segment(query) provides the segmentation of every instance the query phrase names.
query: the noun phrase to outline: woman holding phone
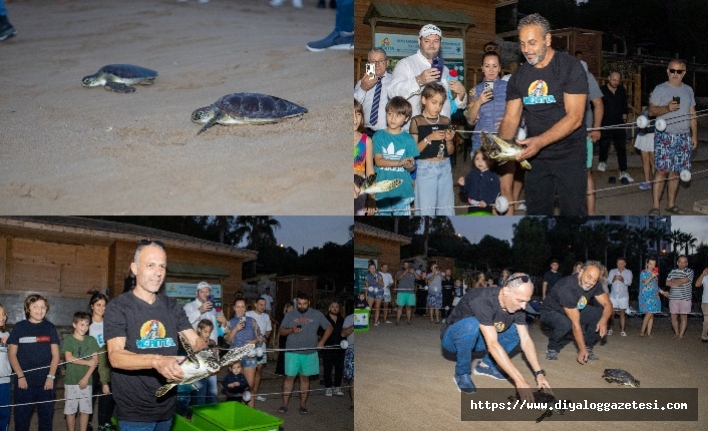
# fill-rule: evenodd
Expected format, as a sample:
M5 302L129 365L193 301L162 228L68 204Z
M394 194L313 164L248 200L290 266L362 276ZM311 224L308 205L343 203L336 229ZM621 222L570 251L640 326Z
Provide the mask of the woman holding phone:
M229 349L239 348L247 344L261 345L265 340L260 332L259 327L255 319L246 317L246 300L242 297L237 297L234 302L233 308L234 316L230 321L230 330L225 336L225 340L230 344ZM258 360L256 356L247 356L242 359L243 373L247 380L250 387L254 387L255 381L255 376ZM255 402L255 398L251 398L248 402L249 407L254 407Z

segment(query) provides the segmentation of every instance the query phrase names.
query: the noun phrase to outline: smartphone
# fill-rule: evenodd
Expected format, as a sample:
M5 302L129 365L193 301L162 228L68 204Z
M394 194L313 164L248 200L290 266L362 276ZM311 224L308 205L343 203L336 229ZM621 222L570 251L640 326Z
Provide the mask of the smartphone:
M302 325L296 325L298 329L302 329Z
M485 81L483 87L484 85L484 91L488 91L492 92L492 96L490 100L493 100L493 89L494 85L493 81Z
M680 104L680 96L674 96L673 99L673 101Z
M438 78L437 79L438 83L441 80L444 68L444 59L439 57L435 57L432 61L432 67L438 70L440 74Z
M240 317L240 321L241 323L245 323L246 319L246 317L244 316L242 317Z
M374 63L366 63L366 74L369 75L376 76L375 65Z
M210 294L210 295L207 296L207 301L212 303L212 307L214 303L214 296Z

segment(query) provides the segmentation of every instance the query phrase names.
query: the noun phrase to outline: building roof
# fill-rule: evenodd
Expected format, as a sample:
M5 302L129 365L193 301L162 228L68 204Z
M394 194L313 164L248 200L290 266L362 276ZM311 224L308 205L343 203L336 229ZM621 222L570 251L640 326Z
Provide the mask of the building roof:
M456 29L470 27L475 25L474 21L466 14L455 10L430 7L415 6L378 2L372 2L369 7L364 18L364 23L369 25L372 20L385 23L393 23L401 25L407 25L420 26L428 23L432 23L441 28L452 28Z
M147 238L163 242L168 246L234 256L240 258L245 262L256 260L257 252L190 236L158 229L118 222L79 217L51 216L9 216L0 218L0 232L7 232L11 234L25 234L28 230L42 233L38 238L53 241L85 242L85 238L89 238L89 243L98 244L107 244L116 240L136 242L141 239Z
M403 245L407 245L411 243L411 238L382 229L367 225L359 222L354 222L354 234L361 234L394 241L399 243Z

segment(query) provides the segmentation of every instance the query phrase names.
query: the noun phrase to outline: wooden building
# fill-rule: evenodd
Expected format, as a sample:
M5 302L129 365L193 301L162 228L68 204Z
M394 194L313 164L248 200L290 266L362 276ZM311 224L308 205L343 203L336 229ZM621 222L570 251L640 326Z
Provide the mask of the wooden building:
M165 243L168 259L166 282L197 283L202 280L222 286L225 303L232 301L234 294L241 289L242 263L256 260L256 252L162 230L120 223L76 217L0 217L0 300L7 311L11 323L25 318L22 305L27 293L37 293L46 296L50 302L49 320L58 325L70 325L73 312L87 309L89 296L94 289L105 293L111 298L123 293L124 283L138 240L147 238Z
M398 270L401 260L400 247L411 244L411 238L388 231L367 225L363 223L354 222L354 272L355 284L354 288L355 294L364 287L364 280L368 269L368 261L373 260L379 266L385 263L389 265L389 272L395 274Z

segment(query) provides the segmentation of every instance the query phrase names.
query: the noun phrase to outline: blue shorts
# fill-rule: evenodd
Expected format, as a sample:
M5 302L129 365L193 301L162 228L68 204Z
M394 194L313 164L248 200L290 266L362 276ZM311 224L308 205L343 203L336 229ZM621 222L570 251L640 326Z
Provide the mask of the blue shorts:
M375 288L369 287L369 289L367 289L367 297L371 298L375 300L379 299L383 299L383 296L384 292L383 288Z
M294 377L300 374L304 376L310 376L319 374L319 358L317 352L309 353L305 353L285 352L285 363L284 361L285 376Z
M259 358L255 357L246 356L241 359L241 363L243 368L255 368L258 364L258 359Z
M690 133L672 134L657 131L655 132L654 145L655 170L665 173L668 172L680 172L685 169L690 171L691 167L690 159L692 150L692 143Z
M343 371L343 375L345 379L350 381L354 379L354 349L348 348L345 352L344 366Z
M396 302L397 306L408 306L415 307L416 303L416 298L414 292L398 292Z

